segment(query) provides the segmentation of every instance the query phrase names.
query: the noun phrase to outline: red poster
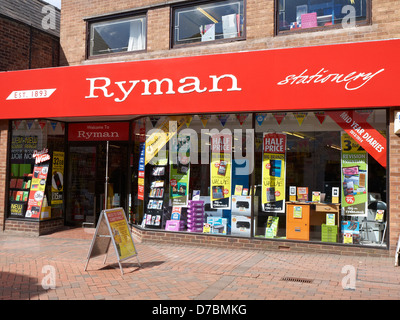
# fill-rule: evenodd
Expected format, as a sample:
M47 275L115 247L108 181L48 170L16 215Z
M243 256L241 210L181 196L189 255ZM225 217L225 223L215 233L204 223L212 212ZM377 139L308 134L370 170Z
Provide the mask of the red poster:
M326 113L344 130L352 137L355 142L356 142L366 151L379 163L386 168L387 152L387 145L386 138L384 137L366 121L366 116L356 111L330 111Z
M92 122L94 123L75 123L69 124L68 137L69 141L124 141L129 140L129 122L116 122L98 123Z

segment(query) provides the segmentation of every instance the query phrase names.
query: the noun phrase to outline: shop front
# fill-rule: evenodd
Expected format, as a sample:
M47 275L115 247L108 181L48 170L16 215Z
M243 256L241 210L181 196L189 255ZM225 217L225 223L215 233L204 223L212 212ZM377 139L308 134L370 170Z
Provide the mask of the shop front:
M395 54L400 48L399 40L239 53L37 70L0 74L6 86L0 90L5 107L1 112L1 119L11 119L10 133L8 191L5 220L24 221L58 219L69 225L96 225L96 218L104 208L123 207L136 234L144 239L153 237L178 242L197 240L213 244L220 242L260 246L273 244L277 247L303 246L312 250L323 246L345 251L350 247L387 253L400 230L394 218L399 212L390 206L389 176L397 164L390 164L389 144L398 138L392 130L393 114L400 101L396 93L396 81L399 70ZM19 214L13 212L15 205L20 205ZM22 179L22 186L13 183Z

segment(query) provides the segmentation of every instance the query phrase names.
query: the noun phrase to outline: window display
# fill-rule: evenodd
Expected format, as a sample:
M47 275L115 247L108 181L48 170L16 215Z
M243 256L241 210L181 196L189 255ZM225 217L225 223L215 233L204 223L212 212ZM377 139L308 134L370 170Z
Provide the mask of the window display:
M326 27L337 25L348 26L355 26L357 22L366 21L367 17L367 0L278 0L278 11L277 15L278 19L278 31L288 31L303 30L311 28Z
M341 111L296 112L251 114L222 114L143 118L136 122L136 134L143 137L136 140L135 145L145 150L146 159L139 161L135 172L143 172L143 195L134 194L136 206L136 220L142 227L171 231L272 239L383 246L385 242L387 214L386 201L386 110L345 110Z
M63 213L64 183L64 138L65 128L64 124L56 121L36 120L14 120L12 124L11 149L9 195L9 210L8 217L38 220L42 220L62 217Z
M139 17L132 17L91 23L90 28L90 56L95 56L114 53L144 50L146 46L146 19L143 15Z
M244 12L243 5L243 0L229 0L223 1L186 7L178 7L174 9L174 38L173 45L213 41L223 39L233 39L243 37Z

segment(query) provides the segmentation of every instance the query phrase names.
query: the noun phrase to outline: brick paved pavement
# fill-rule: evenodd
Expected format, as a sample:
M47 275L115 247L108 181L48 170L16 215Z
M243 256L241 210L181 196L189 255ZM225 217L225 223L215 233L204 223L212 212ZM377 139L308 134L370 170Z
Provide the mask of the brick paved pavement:
M269 299L290 300L294 299L321 300L400 300L400 267L394 267L394 258L343 256L327 254L307 254L281 251L277 252L242 250L232 250L160 244L139 243L135 242L142 267L138 268L136 258L122 263L125 274L121 273L112 249L104 266L102 256L90 260L87 271L84 268L94 229L75 229L39 237L22 237L0 233L0 299L5 300L155 300L248 300ZM343 288L342 281L344 277L356 280L345 282L353 288ZM49 280L55 274L55 288L46 288L52 284Z

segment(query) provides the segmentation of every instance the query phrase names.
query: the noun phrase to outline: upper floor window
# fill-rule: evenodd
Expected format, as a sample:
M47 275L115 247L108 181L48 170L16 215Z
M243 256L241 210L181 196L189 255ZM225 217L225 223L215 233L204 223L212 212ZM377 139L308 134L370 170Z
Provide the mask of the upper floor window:
M90 47L89 56L96 56L106 54L145 50L146 44L146 16L141 16L137 17L131 17L90 23Z
M174 29L173 36L173 45L177 45L204 42L208 42L218 40L243 38L244 26L244 13L243 0L227 0L217 2L198 4L173 9L173 25Z
M368 0L277 0L277 20L278 18L277 29L278 33L288 31L294 31L303 30L311 28L321 28L333 26L339 26L344 28L349 27L353 27L360 23L367 21L367 17L369 13L368 4Z

